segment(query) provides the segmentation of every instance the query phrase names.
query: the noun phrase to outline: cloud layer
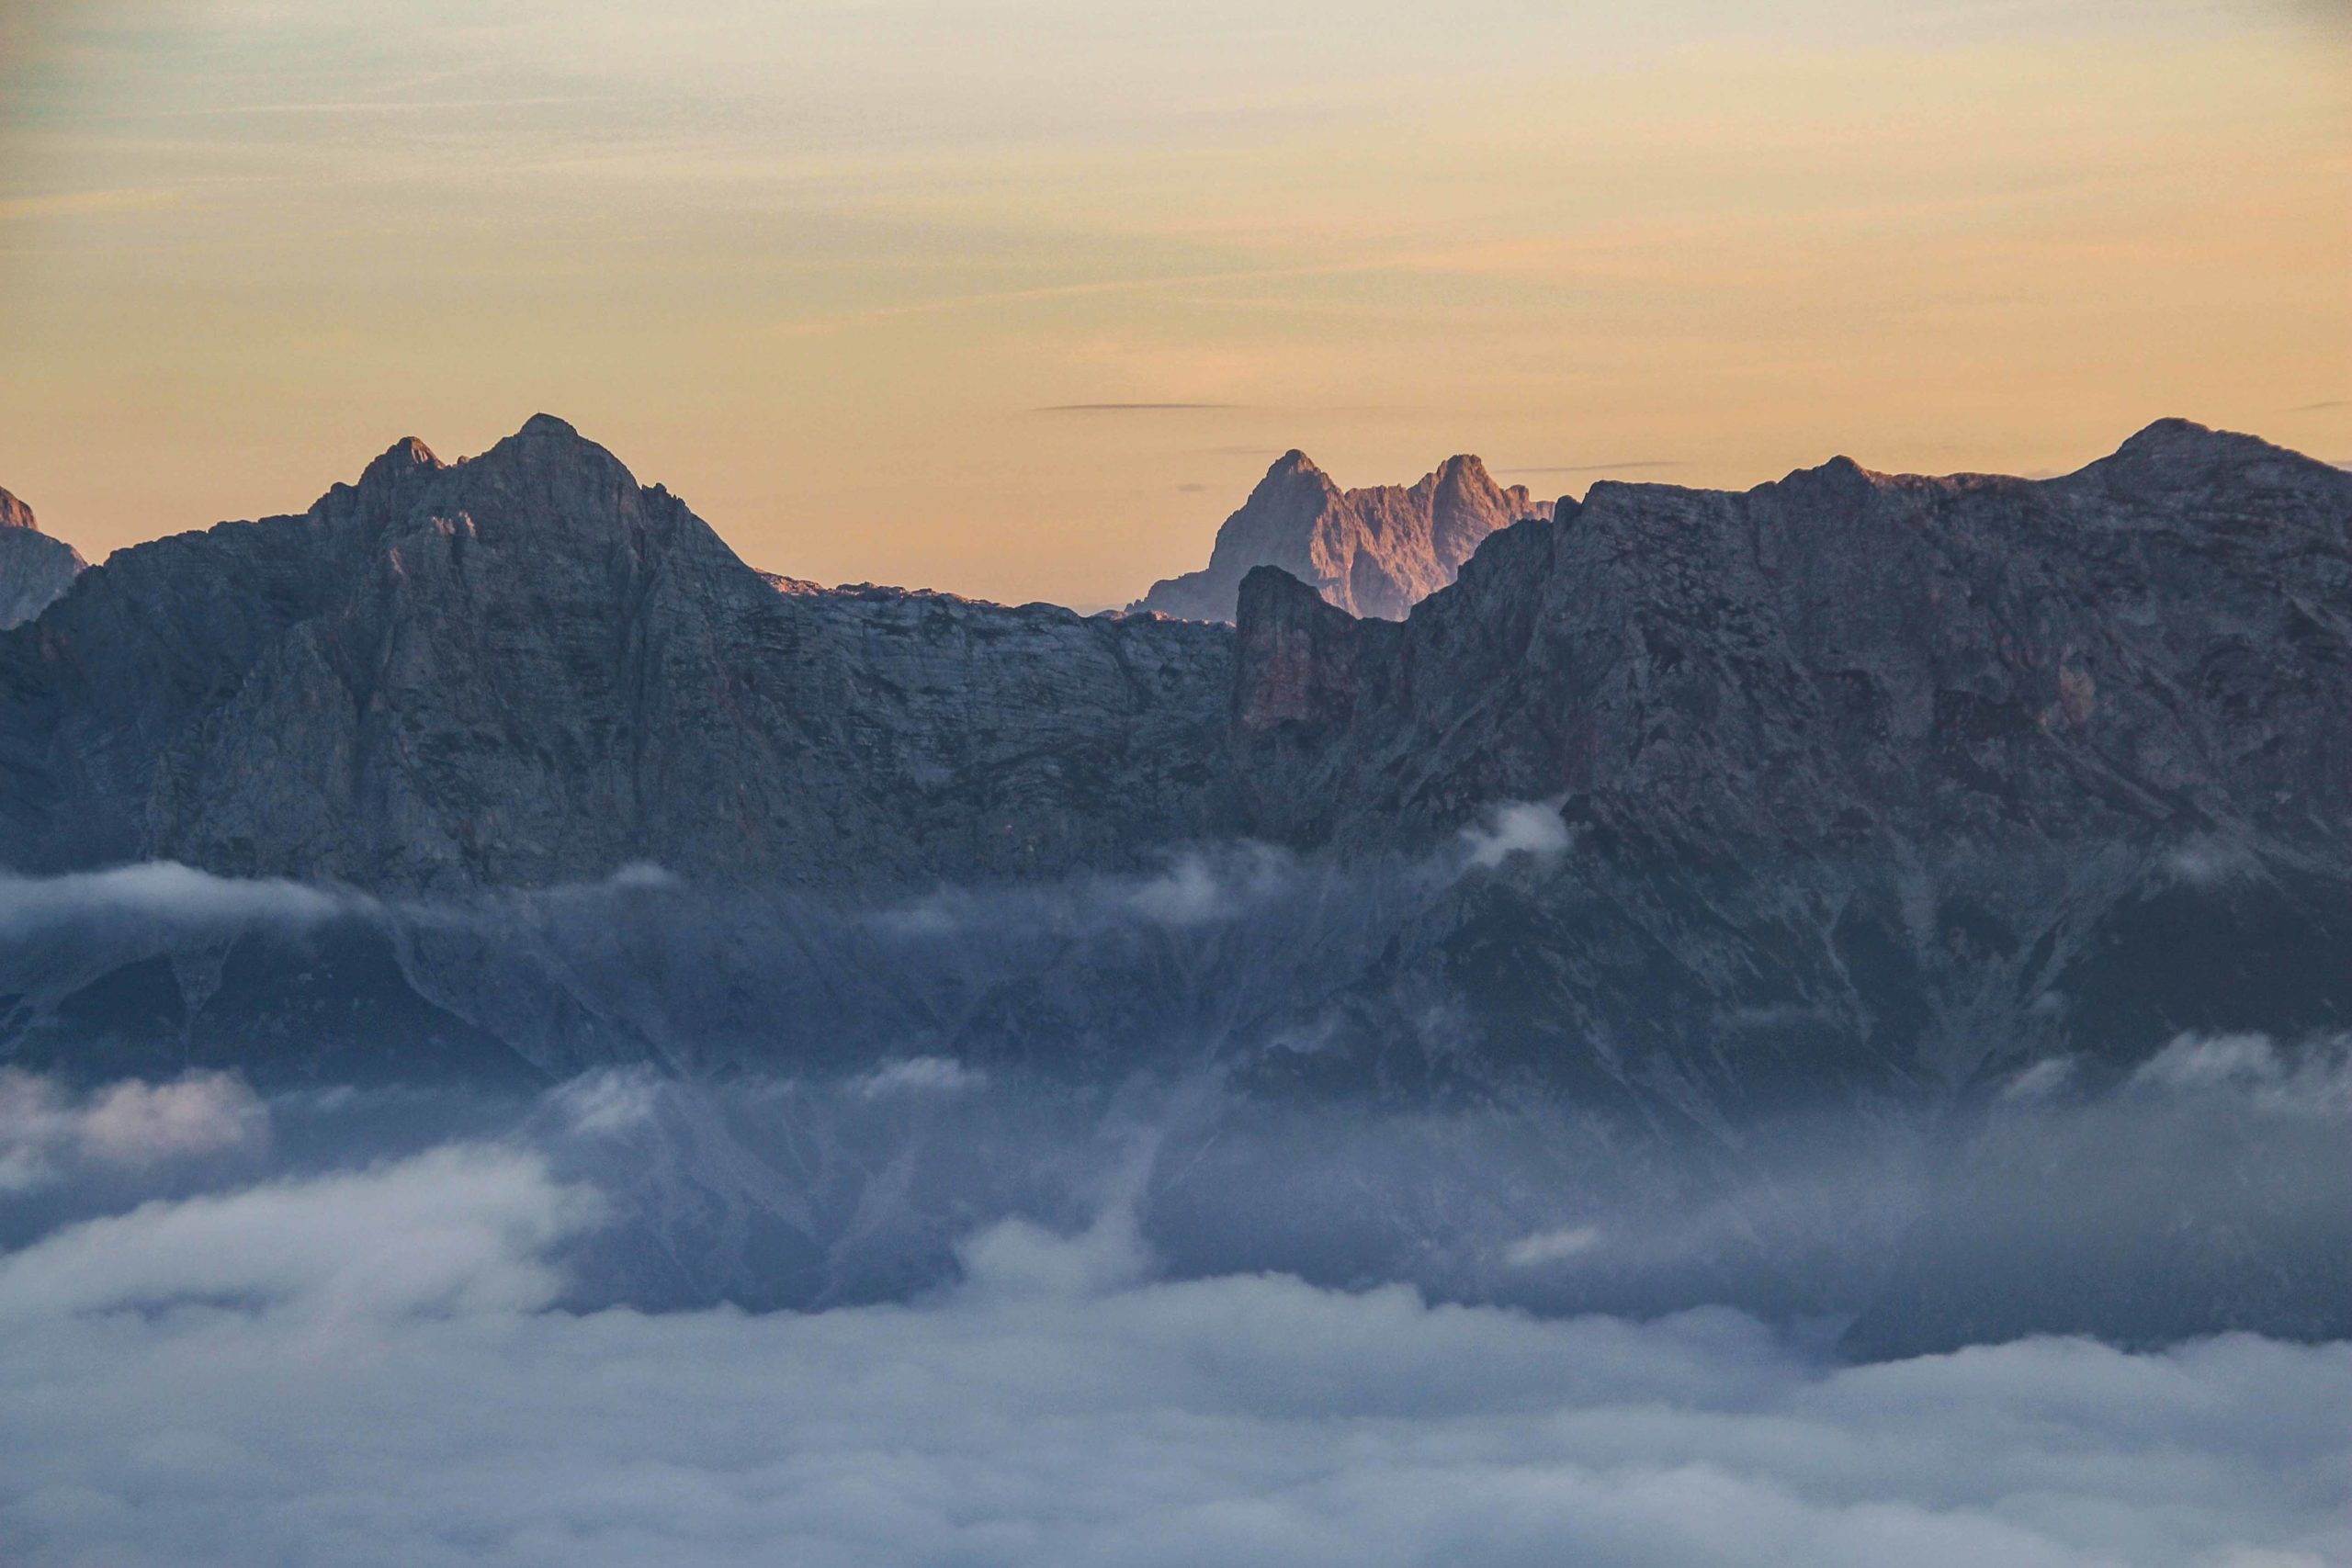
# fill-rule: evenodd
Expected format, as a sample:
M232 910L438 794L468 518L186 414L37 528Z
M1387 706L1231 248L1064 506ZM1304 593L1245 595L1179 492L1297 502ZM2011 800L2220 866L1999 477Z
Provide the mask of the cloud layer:
M161 1085L136 1079L119 1081L86 1096L74 1096L52 1080L13 1070L0 1070L0 1197L52 1185L78 1168L137 1172L203 1156L257 1153L268 1145L267 1111L249 1087L222 1073L198 1073Z
M2226 1337L2150 1357L2046 1339L1863 1369L1836 1369L1738 1314L1713 1309L1643 1324L1430 1305L1403 1286L1342 1293L1272 1275L1138 1283L1133 1239L1098 1230L1071 1240L1012 1221L973 1237L959 1287L915 1304L775 1314L542 1312L551 1246L596 1218L594 1200L512 1151L458 1146L362 1172L148 1207L68 1229L6 1259L0 1278L0 1540L12 1562L142 1564L812 1564L1596 1563L2317 1565L2352 1553L2345 1478L2352 1455L2352 1349Z

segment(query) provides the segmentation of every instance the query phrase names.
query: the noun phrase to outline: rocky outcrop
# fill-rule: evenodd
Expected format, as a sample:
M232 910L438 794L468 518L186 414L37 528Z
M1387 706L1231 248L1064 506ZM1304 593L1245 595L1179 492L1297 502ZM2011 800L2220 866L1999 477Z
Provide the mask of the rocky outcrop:
M1238 601L1238 626L1233 712L1237 731L1247 737L1278 727L1295 727L1316 735L1345 723L1353 714L1358 662L1375 636L1369 627L1329 604L1305 583L1274 567L1254 568L1243 580Z
M85 564L71 545L40 533L31 508L10 492L0 489L0 629L15 626L33 618L66 592Z
M1400 620L1414 604L1453 581L1462 565L1488 536L1522 519L1550 517L1553 503L1532 500L1523 487L1498 487L1476 457L1457 455L1413 485L1342 491L1302 453L1293 450L1275 461L1244 504L1221 525L1206 569L1158 583L1130 609L1200 620L1232 620L1242 579L1254 568L1272 565L1306 583L1331 604L1355 615Z
M0 810L10 863L39 868L164 856L232 874L334 878L380 889L538 884L593 878L643 859L694 876L855 886L913 877L1032 874L1130 859L1145 845L1208 831L1211 773L1230 678L1229 633L881 589L820 592L753 572L674 496L639 485L613 456L544 415L478 458L446 466L416 441L402 442L302 515L225 525L120 552L39 622L0 643Z
M1401 627L1317 628L1311 689L1348 701L1241 697L1236 773L1261 835L1352 855L1442 840L1492 800L1555 801L1577 846L1544 883L1464 918L1363 1000L1362 1050L1389 1050L1412 995L1468 998L1460 1023L1488 1064L1577 1064L1592 1092L1656 1096L1708 1115L1747 1095L1832 1078L1956 1085L2043 1052L2127 1061L2183 1030L2257 1029L2290 1037L2352 1021L2352 982L2329 954L2352 928L2352 476L2254 440L2167 421L2080 473L2054 480L1880 476L1842 459L1740 495L1604 483L1557 522L1506 530ZM1296 611L1271 594L1239 628L1245 649Z
M1894 832L1978 841L2019 830L2063 841L2153 822L2340 843L2352 818L2351 660L2352 476L2254 440L2170 422L2137 435L2113 457L2061 480L1879 476L1842 459L1740 495L1604 482L1557 523L1499 535L1393 639L1366 644L1351 678L1359 695L1351 726L1316 754L1285 837L1378 837L1401 820L1452 824L1481 800L1564 794L1730 843L1819 849Z

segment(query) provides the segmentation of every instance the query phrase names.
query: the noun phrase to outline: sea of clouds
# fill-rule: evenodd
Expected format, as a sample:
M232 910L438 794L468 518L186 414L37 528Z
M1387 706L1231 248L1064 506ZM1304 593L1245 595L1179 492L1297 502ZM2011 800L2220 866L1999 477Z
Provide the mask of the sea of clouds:
M2352 1348L2327 1335L2172 1334L2165 1315L2324 1325L2352 1283L2352 1043L2187 1034L2128 1070L2045 1058L1989 1094L1964 1134L1834 1107L1758 1118L1737 1138L1634 1136L1571 1105L1407 1107L1259 1098L1193 1059L1092 1079L1012 1058L965 1061L919 1038L771 1076L603 1066L544 1090L460 1082L254 1087L220 1071L97 1082L0 1070L0 1562L15 1565L539 1564L2025 1564L2302 1568L2352 1562ZM949 891L804 930L856 957L1038 945L1199 967L1191 990L1227 996L1268 928L1325 905L1377 902L1279 852L1245 846L1003 899ZM152 867L0 886L0 941L72 964L182 950L188 931L395 919L414 941L467 929L471 914ZM1539 869L1575 849L1555 810L1508 806L1372 890L1408 907L1468 875ZM520 908L564 953L666 882L644 869ZM2125 1347L2045 1329L2075 1311L2137 1327ZM1375 907L1333 939L1347 962L1389 919ZM1914 1355L1920 1324L1964 1348Z
M19 1074L0 1081L0 1159L20 1172L0 1275L0 1561L29 1564L2107 1564L2300 1568L2352 1561L2352 1347L2222 1335L2136 1354L2082 1338L2038 1337L1857 1366L1834 1353L1831 1325L1708 1307L1632 1317L1442 1302L1412 1284L1188 1265L1164 1248L1168 1181L1215 1156L1130 1123L1023 1213L1012 1191L952 1235L953 1268L887 1298L807 1311L581 1305L576 1273L632 1224L639 1250L689 1244L697 1210L647 1211L620 1172L728 1140L649 1138L717 1113L704 1097L640 1075L595 1074L461 1134L446 1104L330 1090L264 1100L219 1075L76 1090ZM2259 1040L2181 1041L2129 1093L2214 1095L2323 1124L2335 1113L2341 1063ZM915 1057L831 1085L822 1103L911 1135L1004 1089L950 1062ZM1538 1272L1589 1267L1622 1240L1607 1217L1493 1235L1500 1268ZM807 1089L768 1085L725 1115L813 1115ZM897 1143L851 1207L885 1230ZM2046 1073L2015 1096L2046 1121L2067 1092Z

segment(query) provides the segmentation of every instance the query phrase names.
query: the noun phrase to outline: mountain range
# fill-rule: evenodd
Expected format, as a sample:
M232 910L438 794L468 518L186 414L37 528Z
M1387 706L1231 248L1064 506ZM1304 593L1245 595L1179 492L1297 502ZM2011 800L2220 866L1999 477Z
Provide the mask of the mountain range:
M1697 1140L1736 1166L1763 1119L1822 1103L1864 1120L1966 1122L2051 1063L2087 1089L2126 1084L2183 1040L2340 1038L2352 1000L2352 476L2250 437L2165 420L2064 478L1884 476L1841 458L1738 494L1611 481L1542 509L1457 458L1411 490L1345 492L1293 453L1225 527L1209 571L1154 590L1151 613L1091 615L877 587L824 589L753 570L682 502L544 414L480 457L449 464L403 441L300 514L225 525L121 550L0 642L0 857L18 872L66 875L140 861L334 891L330 915L84 926L0 941L0 1040L19 1062L141 1071L208 1061L273 1079L481 1072L538 1081L615 1062L702 1075L908 1053L1070 1077L1206 1057L1226 1082L1270 1102L1549 1105ZM2206 1255L2245 1245L2244 1227L2116 1263L2113 1288L2070 1308L1971 1303L1942 1253L1890 1277L1939 1310L1883 1306L1856 1331L1877 1348L1919 1348L2095 1310L2128 1332L2341 1324L2340 1267L2252 1285ZM2225 1284L2177 1302L2162 1288L2188 1254Z

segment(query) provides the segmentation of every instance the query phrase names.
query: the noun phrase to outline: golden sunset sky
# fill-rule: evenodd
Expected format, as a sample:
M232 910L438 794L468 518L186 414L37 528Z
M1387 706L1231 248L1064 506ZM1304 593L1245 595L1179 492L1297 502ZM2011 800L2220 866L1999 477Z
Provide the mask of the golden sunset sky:
M86 555L221 519L297 510L405 434L449 457L476 451L546 409L684 496L757 566L828 581L876 580L1097 608L1204 560L1214 527L1282 448L1302 446L1345 484L1408 480L1459 450L1549 496L1608 476L1743 487L1842 452L1882 469L2047 471L2074 468L2168 413L2255 432L2330 460L2352 459L2352 6L2335 0L1819 0L1579 4L856 0L384 0L368 6L257 0L0 1L0 479Z

